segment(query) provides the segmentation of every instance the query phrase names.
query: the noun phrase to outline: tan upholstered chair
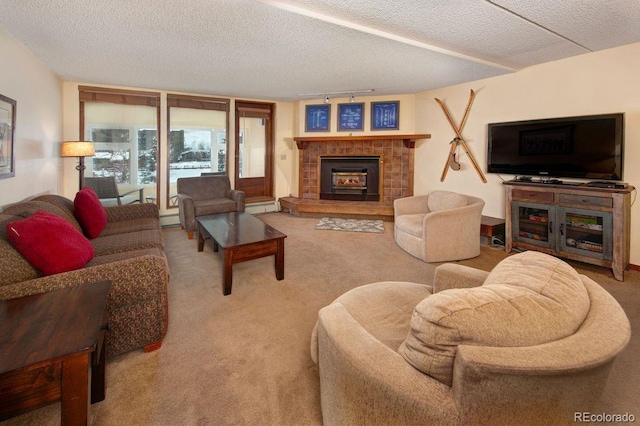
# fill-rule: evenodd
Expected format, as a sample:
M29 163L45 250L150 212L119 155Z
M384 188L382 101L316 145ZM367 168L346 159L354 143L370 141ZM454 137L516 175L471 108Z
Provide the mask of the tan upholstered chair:
M193 238L194 231L197 229L196 222L196 217L211 214L245 210L245 192L231 189L229 177L224 175L206 176L179 178L177 182L178 201L180 222L183 229L187 231L189 240Z
M106 207L110 206L130 204L143 202L143 194L144 188L137 188L120 194L115 176L106 176L104 177L84 177L84 186L94 189L98 196L102 205Z
M434 286L402 282L382 282L358 287L346 293L319 312L319 318L311 340L311 355L319 365L323 423L327 425L468 424L574 424L574 413L591 411L603 390L613 362L630 340L630 324L622 308L612 296L600 286L559 259L537 252L526 252L506 258L490 273L456 264L444 264L436 268Z
M404 250L415 257L427 262L438 262L460 260L475 257L480 254L480 235L481 217L484 201L478 198L446 191L434 191L429 194L396 199L394 203L394 237L397 244Z

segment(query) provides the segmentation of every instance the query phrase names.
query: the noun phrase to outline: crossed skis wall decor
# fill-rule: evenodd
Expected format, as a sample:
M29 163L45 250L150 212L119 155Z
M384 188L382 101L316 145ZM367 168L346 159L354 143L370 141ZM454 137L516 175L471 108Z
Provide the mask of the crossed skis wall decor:
M474 91L471 89L469 100L462 119L459 126L456 125L444 103L440 99L436 98L435 99L443 111L449 123L457 136L450 142L450 148L446 163L441 176L441 183L445 180L449 168L456 170L460 170L460 164L456 159L456 153L459 149L461 147L472 162L473 166L483 182L487 184L487 180L463 138L462 137L462 131L466 123L475 95Z

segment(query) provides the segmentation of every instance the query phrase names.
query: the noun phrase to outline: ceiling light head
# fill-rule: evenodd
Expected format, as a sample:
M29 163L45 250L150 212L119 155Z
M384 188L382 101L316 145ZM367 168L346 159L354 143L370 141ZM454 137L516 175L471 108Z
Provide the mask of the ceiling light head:
M311 97L317 98L320 97L325 97L325 103L329 103L329 96L350 95L351 102L355 102L355 94L365 94L374 92L375 89L365 89L363 90L357 90L339 91L331 92L309 93L299 94L298 96L306 98Z

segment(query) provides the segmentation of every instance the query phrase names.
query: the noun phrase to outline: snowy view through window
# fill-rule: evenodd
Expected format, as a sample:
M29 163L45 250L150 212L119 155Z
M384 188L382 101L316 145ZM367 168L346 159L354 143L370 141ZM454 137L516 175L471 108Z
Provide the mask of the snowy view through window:
M92 159L91 176L115 176L118 184L151 184L156 183L157 170L157 139L155 130L145 129L93 129L92 134L96 151L95 155ZM203 172L224 172L226 161L226 133L218 133L211 130L187 129L171 130L170 140L170 182L175 183L179 177L199 176ZM130 143L130 134L137 134L137 146ZM137 176L137 181L132 181L132 174ZM215 161L212 168L212 157Z
M198 176L203 172L224 172L226 161L226 133L217 133L211 130L206 130L184 129L178 130L172 129L170 137L170 182L175 183L180 177Z

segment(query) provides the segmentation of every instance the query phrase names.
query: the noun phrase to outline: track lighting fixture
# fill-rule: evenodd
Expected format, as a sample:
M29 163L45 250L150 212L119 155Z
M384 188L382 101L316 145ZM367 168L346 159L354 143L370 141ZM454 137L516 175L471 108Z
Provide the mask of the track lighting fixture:
M365 89L363 90L339 91L333 92L311 93L300 94L297 96L306 98L313 97L317 98L318 97L324 97L324 102L329 104L329 96L336 96L341 95L345 96L350 95L350 102L355 102L355 94L362 94L374 92L375 89Z

